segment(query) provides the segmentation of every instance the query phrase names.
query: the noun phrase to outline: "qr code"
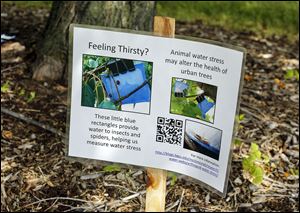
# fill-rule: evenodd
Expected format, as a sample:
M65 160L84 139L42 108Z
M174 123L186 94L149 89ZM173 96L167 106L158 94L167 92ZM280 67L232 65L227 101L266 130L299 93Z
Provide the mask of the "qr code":
M156 141L159 142L164 143L168 143L174 145L181 145L182 141L182 137L183 121L170 118L158 117L157 120L157 128Z

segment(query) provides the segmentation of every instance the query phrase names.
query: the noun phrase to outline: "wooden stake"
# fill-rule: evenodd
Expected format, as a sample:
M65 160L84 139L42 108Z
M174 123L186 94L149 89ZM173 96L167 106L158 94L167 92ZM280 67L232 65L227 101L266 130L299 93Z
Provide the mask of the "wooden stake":
M154 35L162 36L167 37L174 38L175 34L175 19L173 18L157 16L155 16L154 19Z
M165 210L166 183L167 175L167 171L165 170L151 168L147 168L147 174L148 178L146 194L146 207L145 211L148 212L164 212ZM173 38L175 35L175 20L174 18L155 16L154 19L154 34L160 36L169 37Z

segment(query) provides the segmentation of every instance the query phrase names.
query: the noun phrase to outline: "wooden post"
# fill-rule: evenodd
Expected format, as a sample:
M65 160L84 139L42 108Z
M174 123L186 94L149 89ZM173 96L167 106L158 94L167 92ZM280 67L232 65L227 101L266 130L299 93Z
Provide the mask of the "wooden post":
M146 207L145 211L148 212L164 212L165 210L166 183L167 175L167 171L165 170L151 168L147 168L147 174L148 178L146 194ZM175 20L174 18L155 16L154 19L154 34L159 36L170 37L172 37L171 38L175 36Z

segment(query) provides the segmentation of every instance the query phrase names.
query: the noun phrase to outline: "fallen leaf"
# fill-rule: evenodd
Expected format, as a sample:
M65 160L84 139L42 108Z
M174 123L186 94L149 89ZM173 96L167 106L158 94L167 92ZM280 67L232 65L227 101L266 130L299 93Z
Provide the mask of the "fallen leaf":
M285 83L280 80L281 79L275 78L274 81L279 87L279 88L284 89L285 87Z
M291 175L287 172L285 172L284 175L286 178Z
M12 139L13 135L13 133L12 132L7 130L3 130L2 134L3 138L8 139Z
M251 81L253 78L251 75L245 74L244 79L247 81Z

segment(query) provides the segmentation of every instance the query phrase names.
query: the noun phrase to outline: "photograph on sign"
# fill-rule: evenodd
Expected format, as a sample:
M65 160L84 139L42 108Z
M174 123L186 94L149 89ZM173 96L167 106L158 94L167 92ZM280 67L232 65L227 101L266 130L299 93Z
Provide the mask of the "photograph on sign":
M184 141L184 148L197 152L210 157L216 160L219 160L220 149L221 143L222 131L218 129L209 126L196 122L188 120L186 120L185 130Z
M199 181L222 195L226 192L235 118L238 106L242 75L242 70L245 53L243 49L215 42L187 37L180 38L168 38L156 36L149 33L74 24L70 28L70 54L69 73L70 79L69 101L70 105L68 129L68 156L73 157L91 159L167 170L186 175Z
M115 58L102 56L84 54L82 59L83 63L82 72L82 106L94 107L98 108L141 113L149 114L151 97L151 87L152 67L152 63L148 62L126 59Z
M172 78L172 91L170 109L170 113L177 114L199 119L210 123L214 123L214 117L216 105L217 87L212 85L207 84L190 80L177 78Z

